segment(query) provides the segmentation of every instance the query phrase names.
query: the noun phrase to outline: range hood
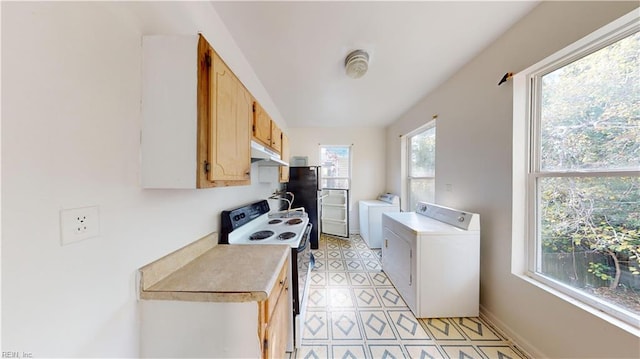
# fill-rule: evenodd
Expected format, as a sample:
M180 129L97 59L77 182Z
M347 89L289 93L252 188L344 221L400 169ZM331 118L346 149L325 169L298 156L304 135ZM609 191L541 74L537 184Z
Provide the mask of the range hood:
M286 162L282 161L279 154L259 143L253 140L251 142L251 161L254 162L261 161L260 165L267 166L265 165L278 166L286 166L290 165Z

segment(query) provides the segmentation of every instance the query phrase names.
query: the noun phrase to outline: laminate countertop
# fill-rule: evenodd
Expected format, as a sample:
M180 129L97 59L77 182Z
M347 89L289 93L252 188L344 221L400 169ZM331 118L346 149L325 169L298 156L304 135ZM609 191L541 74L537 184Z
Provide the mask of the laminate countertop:
M264 245L216 245L209 249L205 246L198 252L185 254L186 247L140 269L140 298L146 300L167 300L213 302L242 302L267 300L283 265L290 259L290 247L286 245ZM145 273L154 280L145 279ZM168 272L165 268L170 268Z

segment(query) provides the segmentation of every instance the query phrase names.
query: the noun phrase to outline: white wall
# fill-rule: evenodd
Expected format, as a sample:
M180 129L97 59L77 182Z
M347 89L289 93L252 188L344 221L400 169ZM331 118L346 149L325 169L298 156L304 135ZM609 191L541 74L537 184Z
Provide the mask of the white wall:
M140 146L141 34L196 34L200 30L282 127L286 127L275 107L208 2L143 2L137 3L97 2L2 2L2 351L30 352L35 357L136 357L139 353L139 334L135 276L138 268L219 228L219 211L266 197L273 185L257 183L257 166L252 168L252 186L198 190L141 190L140 185ZM66 246L60 244L59 211L64 209L98 204L100 211L100 236Z
M352 184L350 192L350 209L349 213L351 233L359 233L358 201L377 198L380 193L386 192L385 183L385 165L386 151L385 128L342 127L338 128L322 128L289 128L290 156L308 156L310 165L319 165L319 145L352 145Z
M511 274L511 215L512 87L510 82L497 87L498 80L508 71L518 72L638 6L638 2L543 2L528 15L387 129L387 187L398 192L400 188L400 150L397 139L399 134L404 134L423 124L425 118L438 113L437 136L436 203L481 213L481 304L484 311L507 329L518 335L517 342L523 344L536 356L555 358L640 358L640 343L638 338L521 280ZM452 184L452 191L446 192L446 184Z

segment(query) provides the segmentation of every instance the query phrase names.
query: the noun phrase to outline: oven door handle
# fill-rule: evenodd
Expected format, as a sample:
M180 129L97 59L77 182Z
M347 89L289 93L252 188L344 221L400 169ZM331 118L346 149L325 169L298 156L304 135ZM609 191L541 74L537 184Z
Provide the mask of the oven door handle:
M307 226L303 233L301 242L297 249L297 252L300 253L304 251L309 243L309 235L313 226L310 222Z

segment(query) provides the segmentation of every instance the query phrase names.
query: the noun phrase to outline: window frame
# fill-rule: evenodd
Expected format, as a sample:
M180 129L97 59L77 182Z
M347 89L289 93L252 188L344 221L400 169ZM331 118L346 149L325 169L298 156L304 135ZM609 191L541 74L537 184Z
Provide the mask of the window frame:
M537 273L540 253L539 248L540 205L538 201L538 182L541 178L554 177L581 177L640 176L640 170L551 170L541 171L540 118L541 77L612 44L640 30L640 15L635 11L631 12L515 75L513 81L513 200L512 235L512 273L529 282L635 335L640 337L640 327L638 323L638 315L571 287L561 282Z
M411 176L411 153L412 155L411 142L412 138L432 129L433 128L436 132L434 135L437 147L437 120L434 118L425 124L407 134L403 138L405 143L403 144L405 157L403 162L406 169L404 172L406 193L405 198L405 202L408 206L407 211L411 211L415 210L409 205L412 203L411 186L411 181L418 179L433 179L434 189L433 198L426 199L427 202L434 202L435 200L436 165L437 161L437 153L436 155L436 159L434 163L433 176Z
M352 182L353 162L352 164L353 158L353 148L352 150L353 145L325 145L319 144L319 154L320 162L322 163L323 156L322 155L322 149L333 148L346 148L348 151L348 176L321 176L321 181L325 179L338 179L336 180L345 179L347 182L347 188L338 188L341 189L345 189L350 190ZM324 187L324 184L321 182L321 189L337 189L333 187Z

